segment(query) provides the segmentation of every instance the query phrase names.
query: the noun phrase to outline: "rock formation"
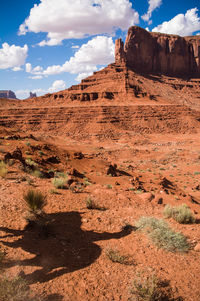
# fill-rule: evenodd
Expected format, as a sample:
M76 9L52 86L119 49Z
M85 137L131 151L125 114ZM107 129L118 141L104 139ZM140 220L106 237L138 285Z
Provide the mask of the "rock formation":
M30 94L29 98L37 97L36 93L34 93L30 92Z
M115 62L120 65L123 64L135 71L141 73L145 73L164 74L177 77L185 77L189 76L194 77L200 77L200 36L185 37L181 37L177 35L172 35L150 32L137 26L134 26L129 28L127 37L124 45L120 39L116 40L115 58Z
M0 98L17 99L16 98L16 96L14 92L10 90L0 90Z

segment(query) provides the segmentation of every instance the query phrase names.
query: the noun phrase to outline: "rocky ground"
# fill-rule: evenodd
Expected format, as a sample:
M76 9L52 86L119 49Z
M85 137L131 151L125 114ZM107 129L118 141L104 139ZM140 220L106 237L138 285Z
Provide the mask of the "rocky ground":
M146 276L156 275L162 283L161 290L169 296L163 300L185 300L200 301L200 259L199 255L200 237L199 225L200 215L200 150L199 132L186 134L158 134L134 135L116 140L105 139L105 141L78 140L61 135L56 137L38 132L17 133L10 129L1 128L0 151L1 159L10 158L7 162L8 173L0 181L0 206L1 210L0 233L0 250L6 254L6 263L4 267L4 275L11 277L21 275L29 283L31 290L47 300L135 300L130 290L139 272L141 283ZM144 215L163 219L163 210L166 204L176 206L184 203L190 207L196 219L194 224L180 224L172 219L166 219L167 223L176 231L185 235L190 246L188 252L171 252L158 247L143 233L135 230L135 222ZM49 227L48 233L45 234L35 230L24 230L26 225L27 208L23 195L30 189L38 190L48 197L44 210ZM63 173L68 175L65 189L56 189L52 183L52 178L56 176L63 177ZM93 200L96 209L87 209L88 199ZM109 256L110 251L117 253L119 262L115 262L115 256Z

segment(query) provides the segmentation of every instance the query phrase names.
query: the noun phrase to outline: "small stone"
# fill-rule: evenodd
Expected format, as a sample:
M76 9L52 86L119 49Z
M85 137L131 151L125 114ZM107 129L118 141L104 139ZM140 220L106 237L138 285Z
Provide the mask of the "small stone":
M163 204L163 198L159 198L157 202L159 204Z
M195 251L200 252L200 243L198 243L194 248Z

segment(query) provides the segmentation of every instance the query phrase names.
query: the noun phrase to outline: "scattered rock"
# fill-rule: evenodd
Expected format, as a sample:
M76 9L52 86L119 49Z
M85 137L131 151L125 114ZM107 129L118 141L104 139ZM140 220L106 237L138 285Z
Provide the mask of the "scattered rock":
M194 248L195 251L200 252L200 243L198 243Z
M115 164L111 165L113 164L109 165L107 172L107 175L111 175L113 177L117 177L117 165Z
M144 193L142 193L139 195L140 197L141 198L145 201L151 202L155 197L152 193L148 192Z

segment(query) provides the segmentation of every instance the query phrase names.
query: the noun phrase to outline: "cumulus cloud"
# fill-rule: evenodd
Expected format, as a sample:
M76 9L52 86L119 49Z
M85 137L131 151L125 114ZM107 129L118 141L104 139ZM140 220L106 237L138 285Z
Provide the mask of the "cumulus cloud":
M60 44L64 39L79 38L83 38L89 35L113 34L117 28L125 30L130 26L139 23L139 15L132 7L130 0L86 0L82 1L78 0L42 0L39 4L35 4L33 8L30 10L30 14L24 22L19 28L19 34L23 35L29 32L33 32L37 33L42 32L47 32L47 40L40 41L39 45L43 46L47 45L51 46Z
M62 80L58 80L54 81L52 85L48 90L50 93L57 92L57 91L64 90L66 87L66 85L64 81Z
M24 70L20 67L15 67L11 69L16 72L19 71Z
M89 75L98 70L97 66L106 65L114 61L114 45L113 41L111 37L101 36L97 36L81 46L75 53L73 57L72 57L62 65L53 65L44 70L41 66L37 66L33 69L30 63L26 63L26 72L36 75L40 75L47 76L52 75L59 74L63 72L68 72L72 74L78 74L77 79L78 81L84 77Z
M52 83L52 84L48 89L44 89L38 88L39 89L34 89L31 91L32 93L36 93L37 95L38 96L45 95L43 94L57 92L66 88L66 85L64 81L62 80L57 80ZM30 90L26 89L23 89L15 91L16 96L20 99L24 99L29 97L30 93Z
M152 22L153 21L149 21L152 15L152 12L162 4L162 0L148 0L148 3L149 5L147 13L142 16L142 18L143 20L148 22L150 25Z
M15 69L14 71L19 71L19 67L23 65L24 64L27 57L28 51L28 46L26 45L24 45L24 47L17 46L15 45L11 45L11 47L8 43L4 43L3 42L2 47L0 50L0 69L16 68ZM17 67L18 69L18 70L16 69Z
M169 21L168 22L166 21L154 28L153 29L152 31L157 32L159 32L171 34L176 34L182 36L192 35L194 32L200 30L200 18L198 15L198 10L197 8L193 8L189 10L184 14L179 14Z

